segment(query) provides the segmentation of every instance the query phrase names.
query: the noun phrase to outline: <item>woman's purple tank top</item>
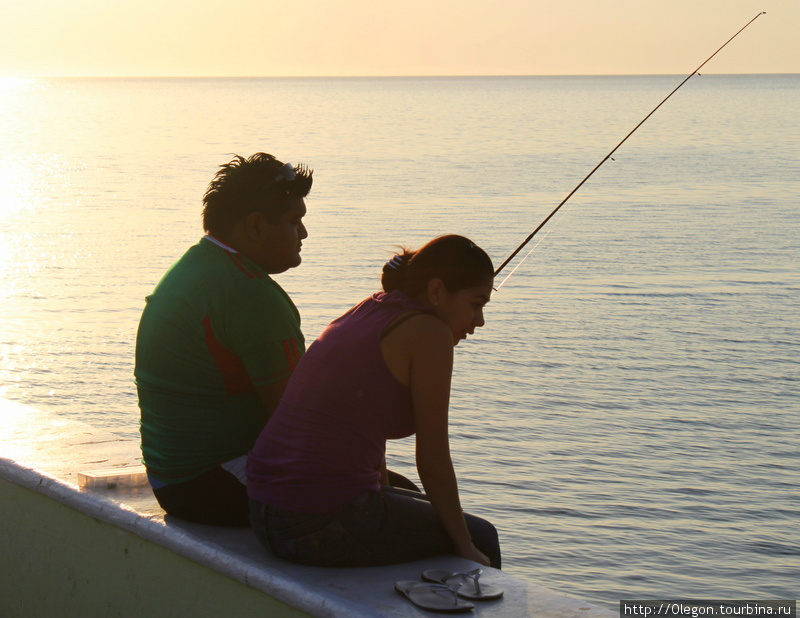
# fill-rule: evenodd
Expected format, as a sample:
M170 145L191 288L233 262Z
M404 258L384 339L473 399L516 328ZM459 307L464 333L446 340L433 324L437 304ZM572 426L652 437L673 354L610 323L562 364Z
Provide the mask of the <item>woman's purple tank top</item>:
M407 437L415 432L409 388L396 380L383 360L380 342L383 331L396 317L411 312L432 312L429 308L419 305L400 292L374 294L331 324L311 346L294 371L281 401L248 457L247 471L249 497L264 504L294 512L322 512L330 510L369 490L378 490L380 486L380 467L385 454L385 440Z

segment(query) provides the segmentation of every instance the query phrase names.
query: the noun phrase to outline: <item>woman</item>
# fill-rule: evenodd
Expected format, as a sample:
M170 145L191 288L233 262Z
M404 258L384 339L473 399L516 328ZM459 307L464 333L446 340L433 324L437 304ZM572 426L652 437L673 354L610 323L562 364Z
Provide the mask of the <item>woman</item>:
M417 251L404 250L383 266L383 292L370 297L330 324L299 363L278 407L248 457L248 491L254 528L259 539L279 557L295 562L319 566L370 566L406 562L449 552L500 569L500 554L495 527L480 518L463 514L450 455L447 418L454 346L484 324L483 309L492 292L493 266L485 252L463 236L438 237ZM385 459L385 440L401 438L416 433L416 464L425 495L388 486Z

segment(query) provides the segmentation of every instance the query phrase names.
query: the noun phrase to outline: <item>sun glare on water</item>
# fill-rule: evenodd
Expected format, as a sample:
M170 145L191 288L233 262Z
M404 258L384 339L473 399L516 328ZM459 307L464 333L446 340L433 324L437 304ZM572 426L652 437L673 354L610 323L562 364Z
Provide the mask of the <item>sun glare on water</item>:
M30 78L11 76L0 76L0 102L2 102L2 97L7 94L24 89L32 85L36 80Z
M15 165L13 161L6 161L0 168L0 222L4 221L9 216L18 212L31 205L32 197L31 179L29 175L29 169L22 165Z

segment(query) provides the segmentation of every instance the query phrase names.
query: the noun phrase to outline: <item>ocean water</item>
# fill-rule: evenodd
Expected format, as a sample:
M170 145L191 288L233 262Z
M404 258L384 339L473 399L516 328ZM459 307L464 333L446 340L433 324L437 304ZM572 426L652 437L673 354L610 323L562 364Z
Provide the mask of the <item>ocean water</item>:
M500 531L506 570L540 584L612 608L624 598L797 598L800 575L800 138L800 76L794 75L695 76L613 156L534 239L530 256L493 296L485 327L457 348L451 411L452 449L465 509L492 520ZM200 200L209 180L230 155L265 151L315 168L302 266L276 277L298 304L309 343L330 320L378 288L379 269L397 244L414 247L443 232L468 235L500 263L601 159L683 78L674 76L588 77L277 79L83 79L0 80L0 395L132 436L137 435L138 412L132 379L134 338L144 300L166 268L200 237ZM389 444L390 466L414 477L413 439Z

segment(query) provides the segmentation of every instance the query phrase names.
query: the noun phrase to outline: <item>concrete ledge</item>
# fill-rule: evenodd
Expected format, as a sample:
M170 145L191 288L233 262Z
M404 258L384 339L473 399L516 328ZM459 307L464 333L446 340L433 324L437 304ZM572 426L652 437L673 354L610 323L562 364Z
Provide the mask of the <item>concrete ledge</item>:
M265 611L274 602L270 615L361 616L431 616L395 593L392 586L396 580L417 580L425 568L474 569L475 563L449 555L419 562L368 569L332 569L305 567L280 561L261 547L250 530L204 526L164 517L148 487L87 490L77 487L78 473L101 469L130 467L140 465L138 442L105 433L75 422L0 399L0 437L4 458L0 459L0 477L11 485L28 491L15 493L16 500L37 494L134 537L206 568L222 581L231 580L263 595L263 601L240 594L244 606L255 603ZM545 589L495 569L485 569L484 579L505 589L505 596L497 601L478 603L472 614L517 618L523 616L611 618L615 613ZM16 532L5 524L0 527L0 545L7 551ZM194 590L184 581L172 594L185 595L187 604L203 590ZM134 588L143 585L129 568L119 585ZM122 565L111 563L102 566L113 574ZM247 615L251 610L240 613L232 606L226 616ZM93 615L98 607L82 607L83 615ZM192 612L192 616L220 614L209 606L207 614ZM92 595L79 595L83 602L91 603ZM6 562L14 564L17 558L7 555ZM140 607L129 615L142 615ZM8 598L0 606L10 607ZM41 498L35 508L42 510ZM41 588L46 595L46 581ZM160 562L168 559L161 553Z

